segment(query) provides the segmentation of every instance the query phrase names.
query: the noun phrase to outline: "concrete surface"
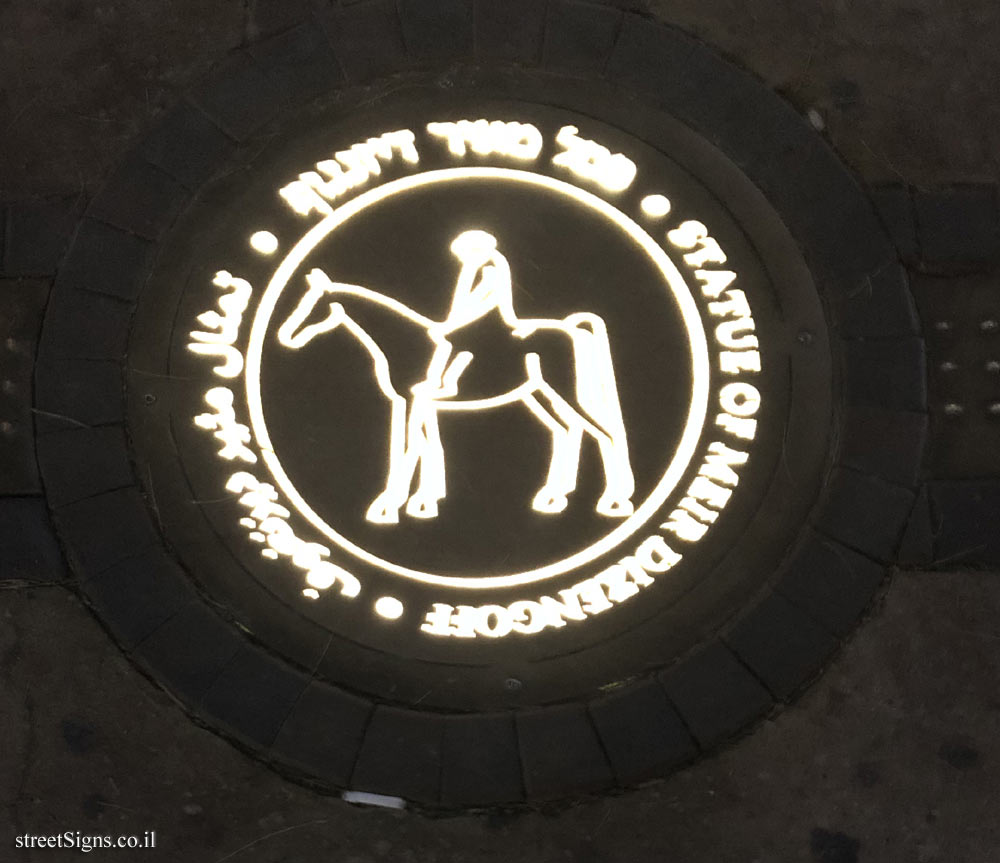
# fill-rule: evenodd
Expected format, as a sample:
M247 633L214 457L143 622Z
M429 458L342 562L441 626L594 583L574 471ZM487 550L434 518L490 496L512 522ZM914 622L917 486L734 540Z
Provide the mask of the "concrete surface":
M875 613L806 696L738 744L658 785L558 812L429 820L409 813L357 809L289 783L188 719L181 710L129 664L76 596L61 584L31 587L0 574L0 822L0 860L79 860L79 851L14 852L15 835L73 830L96 834L158 832L156 851L96 851L83 859L257 863L506 861L594 863L671 860L683 863L990 863L1000 858L1000 688L1000 585L993 573L899 573ZM918 187L1000 179L1000 6L985 0L948 5L934 0L801 0L674 0L627 4L693 31L782 90L801 108L816 107L843 157L867 180L901 179ZM76 0L9 0L0 6L0 200L94 191L125 150L186 84L269 21L254 0L99 2Z

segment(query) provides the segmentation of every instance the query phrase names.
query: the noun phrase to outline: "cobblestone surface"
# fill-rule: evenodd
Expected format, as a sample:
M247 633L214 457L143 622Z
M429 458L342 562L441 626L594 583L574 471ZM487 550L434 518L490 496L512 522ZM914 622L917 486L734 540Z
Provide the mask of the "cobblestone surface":
M560 814L486 815L430 820L400 812L355 809L282 780L208 731L199 728L130 665L75 597L63 588L45 587L5 591L0 632L3 682L8 695L0 703L6 745L0 784L8 814L2 841L8 849L15 833L76 829L92 833L157 831L159 848L140 858L168 863L329 859L365 863L387 860L450 863L563 860L608 863L670 859L729 863L836 860L812 851L814 835L842 834L861 845L857 860L884 863L988 861L1000 845L1000 829L992 816L1000 802L995 766L1000 758L1000 703L982 682L998 680L997 623L1000 607L994 575L938 574L898 575L881 608L804 697L735 746L662 782L617 798L588 802ZM78 860L79 852L42 851L7 859L37 861ZM947 645L947 650L927 651L928 644Z
M879 608L801 701L763 722L750 738L655 785L564 811L427 820L407 813L355 809L286 781L198 725L132 666L71 590L33 499L6 500L0 540L18 565L0 573L0 733L4 742L0 768L0 849L24 832L158 833L158 848L141 859L280 862L329 858L347 863L505 861L599 863L654 860L976 863L997 857L998 778L1000 590L992 573L906 573L895 576ZM674 2L635 0L591 4L566 1L547 8L594 22L618 20L614 7L641 11L690 31L778 89L823 128L846 161L870 183L892 181L879 204L906 261L930 246L939 265L967 256L972 240L982 262L997 255L995 182L1000 178L1000 57L995 50L1000 10L985 0L953 7L922 0L869 4L854 0ZM311 4L347 75L378 60L337 41L338 23L371 14L369 3L256 0L105 2L11 0L0 10L0 203L16 202L0 217L7 275L51 276L55 245L22 245L18 228L56 204L92 195L138 140L169 109L202 144L206 163L229 145L205 132L195 109L176 109L181 92L233 48L267 33L284 31ZM933 487L920 563L963 558L983 511L966 509L965 486L954 482ZM117 422L115 410L90 414L73 387L116 389L101 356L86 356L95 373L40 397L50 411L50 451L81 426ZM711 738L711 693L688 692L686 722L636 744L663 759L684 760L688 731ZM114 548L92 549L110 564L103 602L136 602L114 582L142 559L142 530ZM939 188L969 188L993 221L977 236L951 231L950 199ZM164 171L163 195L197 184L200 165L179 165L156 153L145 155ZM749 665L771 650L763 619L732 640L734 653ZM88 297L86 326L118 333L122 307L116 299ZM230 699L224 680L210 694L233 710L261 710L260 736L291 746L263 707ZM497 57L551 57L567 47L542 44L534 30L518 44L496 46ZM369 720L363 708L329 705L347 738ZM81 356L70 337L42 348L44 361L59 365ZM607 755L613 771L633 771L626 740ZM544 729L535 731L537 782L546 782ZM78 853L44 850L12 858L29 861L77 859ZM233 672L267 674L251 655L237 655ZM831 627L848 629L858 610L832 608ZM820 597L822 585L788 584L783 595ZM142 618L120 639L141 640L158 622ZM448 730L432 745L461 749L461 732ZM879 481L897 509L911 501ZM60 502L87 508L74 486ZM822 652L826 646L803 632L805 649ZM80 486L92 487L87 474L101 465L82 465ZM497 727L497 747L509 746L509 729ZM735 677L743 680L740 662L724 653ZM325 757L297 740L302 758ZM131 222L123 227L148 235L154 228ZM415 765L439 761L410 750ZM760 712L768 711L772 697L760 690ZM77 330L80 316L67 315L66 332ZM784 697L784 681L775 678L771 694ZM594 756L588 740L567 742ZM12 494L38 493L33 480ZM405 35L422 39L416 18ZM995 500L991 484L974 499Z
M657 0L603 5L641 9L698 35L786 94L802 111L815 107L838 151L869 180L902 180L919 188L958 181L996 181L1000 176L1000 101L995 96L1000 75L1000 55L995 50L995 35L1000 27L1000 8L987 0L972 0L952 9L932 0L897 0L879 5L852 0L808 0L804 2ZM230 0L132 3L117 0L91 4L77 0L10 0L0 10L0 128L5 129L0 165L5 197L92 192L142 130L177 98L178 90L204 73L225 51L264 31L282 28L288 13L272 2ZM357 18L359 3L313 1L334 23L341 14Z

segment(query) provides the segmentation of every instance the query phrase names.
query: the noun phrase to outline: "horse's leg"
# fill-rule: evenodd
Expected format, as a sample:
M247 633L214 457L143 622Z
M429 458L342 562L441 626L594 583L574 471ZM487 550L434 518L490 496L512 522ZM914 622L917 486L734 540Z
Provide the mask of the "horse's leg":
M601 430L600 434L595 435L601 455L605 474L606 486L595 507L596 511L600 514L613 517L625 517L633 514L634 508L631 498L635 489L634 478L624 438L618 435L612 435Z
M389 463L385 488L371 503L365 516L368 520L375 523L397 523L399 509L405 500L412 475L412 468L408 471L407 438L408 418L407 403L404 398L397 396L391 398L389 446Z
M605 476L605 489L594 508L600 514L613 517L624 517L632 514L634 508L631 499L634 492L634 480L624 436L624 429L612 433L596 423L593 417L581 407L575 407L544 382L540 390L550 403L552 412L564 423L568 425L574 421L591 434L598 444ZM579 442L577 448L577 458L579 451Z
M419 433L422 439L419 463L419 480L417 488L406 504L406 511L409 515L420 518L435 518L438 514L438 502L445 497L445 460L439 430L436 410L429 402L424 409Z
M634 492L634 478L630 464L625 427L618 395L609 340L605 323L599 316L586 313L577 313L565 319L572 341L576 375L575 392L566 400L586 417L588 430L598 442L605 474L606 486L596 505L597 512L606 516L621 517L631 515L634 509L631 499Z
M567 496L576 486L583 429L582 424L577 421L564 422L554 414L552 410L547 408L532 394L523 400L533 414L541 420L552 433L552 455L545 483L535 495L532 505L535 510L544 513L557 513L563 511L567 505Z

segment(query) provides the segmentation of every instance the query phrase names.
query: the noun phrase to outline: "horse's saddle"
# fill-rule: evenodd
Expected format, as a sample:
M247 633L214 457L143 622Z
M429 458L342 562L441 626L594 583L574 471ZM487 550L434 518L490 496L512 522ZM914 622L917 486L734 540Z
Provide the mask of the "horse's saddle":
M502 317L499 310L493 310L482 317L448 333L446 338L451 345L453 357L464 351L472 355L472 359L460 377L458 386L461 399L490 398L510 391L524 383L526 376L524 356L529 350L526 340L513 335L512 328Z

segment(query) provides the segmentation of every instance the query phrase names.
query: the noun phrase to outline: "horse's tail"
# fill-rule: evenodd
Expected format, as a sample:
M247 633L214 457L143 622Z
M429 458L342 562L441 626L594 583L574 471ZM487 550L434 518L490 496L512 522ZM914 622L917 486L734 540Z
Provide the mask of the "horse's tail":
M570 326L576 370L576 392L578 404L601 431L605 432L615 443L625 444L625 429L619 399L607 329L603 320L595 314L582 312L571 315L564 320Z

